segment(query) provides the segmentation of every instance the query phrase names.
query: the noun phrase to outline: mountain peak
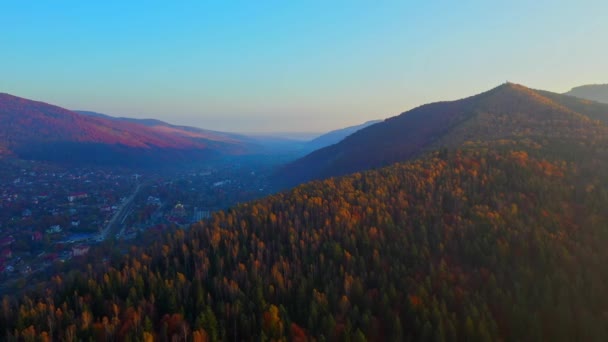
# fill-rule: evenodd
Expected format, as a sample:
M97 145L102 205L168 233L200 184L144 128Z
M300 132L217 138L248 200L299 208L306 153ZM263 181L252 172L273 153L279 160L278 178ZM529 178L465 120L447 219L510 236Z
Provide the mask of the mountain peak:
M505 83L498 87L508 87L513 88L522 87L527 88L520 84L508 81L505 82Z
M486 92L470 98L470 100L477 99L481 100L477 104L482 104L489 105L493 107L510 108L518 103L526 103L530 105L534 103L538 106L544 106L556 109L566 110L566 109L541 92L516 83L507 82L499 86Z
M494 88L487 92L485 93L496 93L503 94L506 92L516 92L526 94L533 94L536 92L535 91L527 87L520 84L510 82L506 82Z

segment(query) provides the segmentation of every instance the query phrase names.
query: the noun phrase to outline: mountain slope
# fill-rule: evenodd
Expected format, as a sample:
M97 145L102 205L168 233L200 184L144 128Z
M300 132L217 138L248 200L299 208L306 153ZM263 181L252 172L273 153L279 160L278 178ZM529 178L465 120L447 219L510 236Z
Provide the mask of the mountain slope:
M534 158L525 151L517 150L501 152L469 151L433 155L420 160L350 176L307 184L286 192L215 215L213 219L130 248L130 255L116 259L110 267L94 271L91 266L71 275L54 277L48 288L18 301L6 298L0 330L24 338L49 331L53 325L58 339L71 335L80 340L132 340L143 338L186 340L194 336L216 340L369 340L373 341L444 340L514 341L601 340L608 338L608 308L607 235L608 177L605 155L587 151L577 164ZM90 256L89 262L102 258L103 254Z
M278 174L278 178L290 186L309 180L330 177L383 166L396 162L407 160L428 151L444 147L454 148L465 144L499 144L506 139L514 139L515 143L532 145L537 144L546 139L557 139L565 141L574 137L577 129L592 129L598 124L592 120L608 121L608 106L592 104L587 105L566 99L560 102L543 95L547 93L532 90L522 86L508 83L481 94L457 101L436 103L425 105L356 132L339 143L316 151L288 165ZM587 110L589 115L581 114ZM554 94L558 99L561 95Z
M566 95L574 96L580 98L600 102L604 103L608 103L608 84L599 84L597 85L585 85L574 88L565 94Z
M241 153L245 147L241 142L221 136L203 135L196 133L187 134L167 128L150 127L134 122L116 121L101 117L93 117L79 114L56 106L17 97L7 94L0 94L0 144L4 149L20 158L76 162L115 163L153 163L163 160L183 160L226 153Z
M348 136L362 129L377 123L381 122L383 120L372 120L374 121L369 121L362 124L348 127L331 131L311 140L306 143L306 147L312 150L321 148L335 144L339 142Z
M125 122L141 124L156 132L164 134L169 134L196 139L219 141L233 141L247 145L246 154L253 155L266 156L270 155L281 158L286 157L291 161L308 153L320 147L309 144L300 140L286 138L269 135L259 134L244 134L220 132L188 126L173 125L163 121L155 119L140 119L121 117L116 117L105 114L89 111L78 110L76 112L84 115L103 118L120 122Z
M536 90L539 94L564 107L575 112L582 114L594 120L597 120L605 124L608 124L608 103L597 102L568 95L563 95L546 91Z
M215 141L239 141L248 139L248 137L241 135L210 130L207 130L195 127L187 126L175 125L156 119L142 119L122 117L115 117L105 114L89 111L77 110L76 113L94 117L104 118L110 120L121 122L126 122L144 125L145 126L156 132L169 134L197 139L205 139Z

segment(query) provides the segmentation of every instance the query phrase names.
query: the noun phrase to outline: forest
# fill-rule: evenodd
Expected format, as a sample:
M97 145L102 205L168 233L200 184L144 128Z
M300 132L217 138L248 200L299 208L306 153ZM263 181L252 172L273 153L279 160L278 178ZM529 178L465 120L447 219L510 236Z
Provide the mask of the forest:
M0 330L7 340L42 341L60 340L193 341L242 340L448 341L539 340L606 340L608 336L608 250L608 218L604 210L608 205L606 162L596 154L578 155L577 161L539 158L524 150L472 149L449 150L443 149L418 160L371 171L309 183L288 191L222 212L185 230L176 230L147 246L133 246L125 257L102 268L90 264L83 269L54 277L44 288L17 299L3 298Z

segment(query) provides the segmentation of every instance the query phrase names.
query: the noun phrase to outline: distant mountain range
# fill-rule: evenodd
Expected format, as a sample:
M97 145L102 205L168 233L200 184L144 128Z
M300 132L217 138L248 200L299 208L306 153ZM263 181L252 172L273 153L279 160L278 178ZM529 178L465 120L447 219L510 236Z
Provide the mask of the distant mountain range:
M581 98L590 100L604 103L608 103L608 84L598 84L596 85L585 85L574 88L565 94L566 95L575 96Z
M132 123L149 127L151 130L160 134L170 134L190 138L217 141L238 141L242 142L250 139L248 136L232 133L209 130L190 126L174 125L160 120L148 118L144 119L121 117L116 117L105 114L90 111L76 110L74 112L88 116L95 117L120 122Z
M592 120L608 121L608 105L578 99L549 92L533 90L520 85L508 83L484 93L456 101L427 104L363 129L349 136L337 144L323 148L289 164L277 174L277 179L285 182L283 186L291 186L314 179L321 179L389 165L393 163L410 159L428 151L444 147L455 148L475 144L490 144L499 145L504 139L513 139L522 143L537 144L541 143L539 136L543 136L545 140L552 137L564 142L573 129L594 124Z
M309 153L317 149L338 143L349 135L359 130L382 121L380 120L369 121L362 124L331 131L321 135L311 140L302 139L302 136L310 135L303 133L271 133L265 134L229 133L209 130L188 126L173 125L163 121L155 119L141 119L122 117L116 117L105 114L90 111L76 110L75 112L84 115L116 121L140 124L148 127L160 133L169 133L176 134L181 136L208 139L224 139L238 141L249 144L251 153L283 152L287 151L303 153Z
M357 130L373 123L371 122L331 132L309 141L268 136L259 136L222 132L186 126L174 125L160 120L117 117L90 111L79 110L73 111L49 104L18 97L8 94L0 93L0 155L10 155L24 159L77 163L86 163L128 166L147 166L186 161L196 161L225 156L250 155L267 155L282 154L281 160L292 160L316 149L336 143Z
M362 124L348 127L331 131L311 140L306 143L306 146L313 150L321 148L335 144L341 141L348 136L362 129L377 123L381 122L383 120L372 120L374 121L369 121Z
M247 142L235 135L171 125L158 120L141 120L112 118L101 114L85 115L49 104L30 100L6 94L0 94L0 151L25 159L126 165L153 164L163 161L183 161L223 155L236 155L246 153L250 147Z

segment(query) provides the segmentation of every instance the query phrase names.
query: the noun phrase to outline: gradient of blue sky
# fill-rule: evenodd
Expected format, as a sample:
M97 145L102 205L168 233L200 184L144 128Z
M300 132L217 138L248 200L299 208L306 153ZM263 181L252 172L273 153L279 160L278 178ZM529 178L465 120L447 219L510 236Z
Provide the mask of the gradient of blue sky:
M393 115L427 102L464 97L493 87L508 80L534 87L561 92L577 85L589 83L608 83L608 1L277 1L49 1L2 1L0 8L0 91L48 102L72 109L84 109L131 117L154 117L177 123L228 131L324 131Z

